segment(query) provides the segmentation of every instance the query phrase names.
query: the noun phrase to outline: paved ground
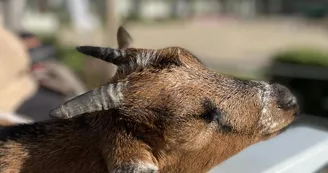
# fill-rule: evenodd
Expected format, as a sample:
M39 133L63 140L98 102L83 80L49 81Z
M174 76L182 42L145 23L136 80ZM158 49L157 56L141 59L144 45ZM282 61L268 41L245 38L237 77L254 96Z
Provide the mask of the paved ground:
M269 19L241 21L229 19L217 18L215 19L200 19L183 23L147 24L131 24L127 26L128 30L132 33L135 41L134 46L139 47L160 48L168 46L179 46L187 48L200 57L205 63L218 70L221 68L233 67L237 70L244 71L252 71L268 64L270 55L284 49L295 47L302 47L306 46L317 47L324 49L328 48L328 33L322 28L318 28L304 24L301 21L285 19L283 20ZM103 45L105 38L103 32L97 31L93 33L79 35L68 31L63 31L61 34L63 42L70 44L83 44L88 44Z

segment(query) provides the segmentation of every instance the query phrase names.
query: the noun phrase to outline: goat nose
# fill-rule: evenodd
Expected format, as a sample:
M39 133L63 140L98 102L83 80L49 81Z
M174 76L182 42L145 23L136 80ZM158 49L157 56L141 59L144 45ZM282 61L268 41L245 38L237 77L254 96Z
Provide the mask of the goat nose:
M273 85L277 98L277 104L279 108L287 109L294 108L297 106L297 100L296 98L287 87L283 86L279 84L273 84L274 86Z

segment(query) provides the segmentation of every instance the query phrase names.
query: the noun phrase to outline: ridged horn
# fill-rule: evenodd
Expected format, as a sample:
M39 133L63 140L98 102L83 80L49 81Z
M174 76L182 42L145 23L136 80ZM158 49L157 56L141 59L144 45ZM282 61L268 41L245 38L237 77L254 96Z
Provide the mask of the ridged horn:
M104 110L108 110L114 108L118 108L123 100L122 90L127 86L127 82L120 82L118 83L112 84L100 87L78 96L64 103L64 104L50 112L50 116L54 118L66 119L69 118L86 113L89 113Z
M117 73L114 77L117 76L125 76L131 73L138 68L143 68L148 66L157 67L161 68L173 65L180 66L182 65L179 54L182 52L187 55L187 53L184 49L177 47L172 47L156 50L152 49L148 49L128 48L123 50L110 48L87 46L77 47L77 50L82 53L114 64L118 66Z
M94 57L114 64L117 65L117 60L123 57L124 52L122 50L109 48L102 47L86 46L78 46L80 47L76 47L77 51L86 55Z

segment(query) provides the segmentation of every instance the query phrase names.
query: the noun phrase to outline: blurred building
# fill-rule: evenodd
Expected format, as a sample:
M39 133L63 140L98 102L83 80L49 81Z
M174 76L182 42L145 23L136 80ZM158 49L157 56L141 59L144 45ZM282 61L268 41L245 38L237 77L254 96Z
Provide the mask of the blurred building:
M192 16L212 14L226 15L230 15L242 17L254 17L266 15L271 16L277 15L281 16L300 15L307 17L325 17L328 11L328 0L173 0L169 1L165 0L116 0L117 9L120 16L127 17L129 16L135 18L150 19L166 18L171 17L183 18Z
M221 13L232 13L251 16L250 15L256 16L261 15L301 15L309 17L322 17L326 15L328 11L328 0L219 0L221 7Z
M294 15L314 18L325 17L328 12L328 0L113 0L115 5L114 11L117 17L124 19L128 18L132 19L153 20L175 18L184 19L197 16L216 15L226 15L235 17L248 18L263 16L294 16ZM58 27L53 26L56 22L56 15L51 14L45 9L60 9L63 11L69 11L74 12L74 9L83 9L73 5L68 6L73 8L68 8L63 6L64 2L80 4L87 4L83 6L91 6L92 12L98 17L103 18L106 14L106 0L69 0L71 1L62 0L0 0L0 22L4 22L10 28L18 28L22 26L28 25L28 27L49 29ZM81 18L88 19L79 14L77 18ZM24 14L22 9L25 7ZM37 19L36 21L30 18ZM64 13L57 13L61 15Z

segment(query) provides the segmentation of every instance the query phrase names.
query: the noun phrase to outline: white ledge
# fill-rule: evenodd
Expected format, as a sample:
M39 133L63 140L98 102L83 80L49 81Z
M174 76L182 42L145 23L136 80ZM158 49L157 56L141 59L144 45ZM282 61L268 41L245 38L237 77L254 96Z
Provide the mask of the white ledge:
M303 125L291 128L274 138L270 140L256 144L247 148L224 162L210 171L209 173L312 173L316 172L328 163L328 130L321 130Z

